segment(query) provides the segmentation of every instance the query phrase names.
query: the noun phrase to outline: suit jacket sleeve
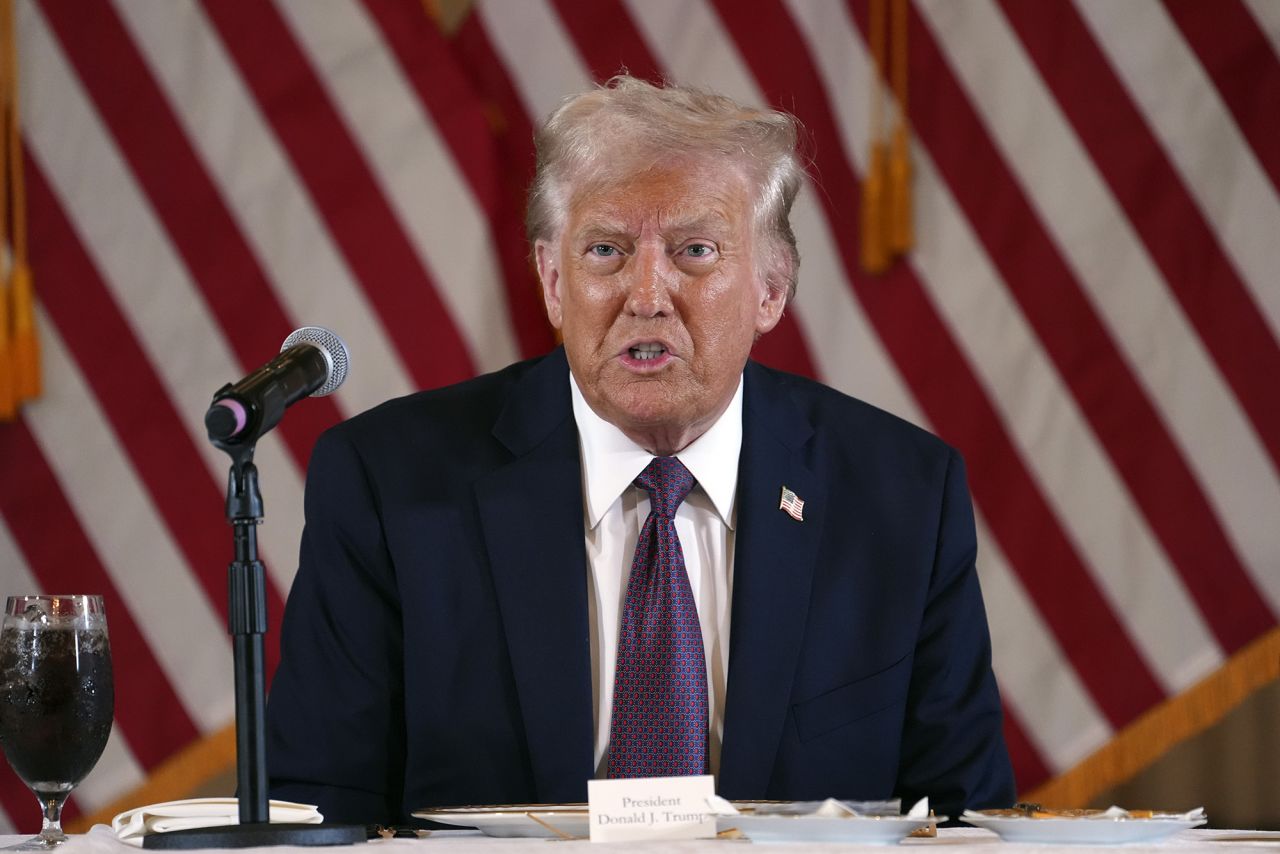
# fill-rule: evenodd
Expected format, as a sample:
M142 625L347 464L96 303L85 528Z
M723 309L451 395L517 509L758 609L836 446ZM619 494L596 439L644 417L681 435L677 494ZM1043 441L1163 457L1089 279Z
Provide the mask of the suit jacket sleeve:
M991 649L986 617L975 566L976 544L973 515L963 462L955 451L949 451L937 537L933 572L919 630L904 725L899 788L905 803L927 794L938 808L957 814L964 808L1007 806L1014 800L1014 781L1001 730L1001 705L991 666Z
M399 818L404 771L403 659L400 604L394 570L384 537L377 497L358 452L340 429L328 432L317 442L309 468L305 496L306 525L302 539L299 568L289 597L282 626L282 662L273 682L267 709L267 756L272 797L317 804L327 821L389 823Z

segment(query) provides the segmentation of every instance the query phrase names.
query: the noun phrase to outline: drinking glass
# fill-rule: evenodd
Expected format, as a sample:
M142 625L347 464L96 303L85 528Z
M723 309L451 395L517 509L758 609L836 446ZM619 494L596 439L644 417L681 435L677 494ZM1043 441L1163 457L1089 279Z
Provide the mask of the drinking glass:
M12 848L26 850L47 850L67 840L61 828L61 809L72 790L92 769L105 747L112 724L114 693L106 619L102 597L90 595L28 595L8 597L0 635L0 742L10 766L38 798L44 820L40 834Z

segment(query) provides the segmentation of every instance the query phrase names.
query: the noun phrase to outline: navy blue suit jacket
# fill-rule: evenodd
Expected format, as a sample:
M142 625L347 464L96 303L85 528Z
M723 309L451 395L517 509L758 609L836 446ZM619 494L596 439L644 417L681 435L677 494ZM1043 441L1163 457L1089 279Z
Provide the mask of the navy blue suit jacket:
M458 385L394 400L328 431L317 443L309 468L301 561L282 622L282 661L269 694L267 755L273 796L317 804L329 820L401 821L409 810L430 805L583 801L593 769L593 722L580 457L563 350L548 356ZM745 370L743 442L739 478L729 666L719 793L728 798L779 799L931 797L939 812L1009 804L1013 787L977 574L972 513L962 462L953 450L918 428L819 384L750 363ZM784 484L805 500L802 523L778 509Z

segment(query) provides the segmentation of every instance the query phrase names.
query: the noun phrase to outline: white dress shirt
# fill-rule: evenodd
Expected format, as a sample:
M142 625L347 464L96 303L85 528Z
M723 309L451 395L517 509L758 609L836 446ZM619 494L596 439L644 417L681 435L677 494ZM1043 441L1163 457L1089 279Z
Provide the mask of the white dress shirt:
M585 546L589 569L588 592L594 708L596 777L605 777L608 765L608 749L620 618L636 544L650 504L647 492L632 483L654 457L590 409L571 374L570 381L574 415L579 433L585 503ZM729 643L737 472L742 438L742 379L728 408L705 433L676 455L698 482L676 513L675 523L701 624L708 675L709 757L712 773L718 773L722 740Z

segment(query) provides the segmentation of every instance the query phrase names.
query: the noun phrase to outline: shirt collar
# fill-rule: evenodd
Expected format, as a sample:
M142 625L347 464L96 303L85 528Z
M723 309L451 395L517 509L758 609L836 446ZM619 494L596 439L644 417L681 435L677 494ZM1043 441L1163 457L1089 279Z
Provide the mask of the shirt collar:
M588 528L594 529L604 515L653 458L652 454L632 441L615 426L598 416L586 402L571 372L570 385L574 415L579 433ZM688 469L712 503L724 524L732 529L734 525L734 505L739 458L742 440L742 407L743 385L740 376L737 388L727 408L705 433L676 455Z

